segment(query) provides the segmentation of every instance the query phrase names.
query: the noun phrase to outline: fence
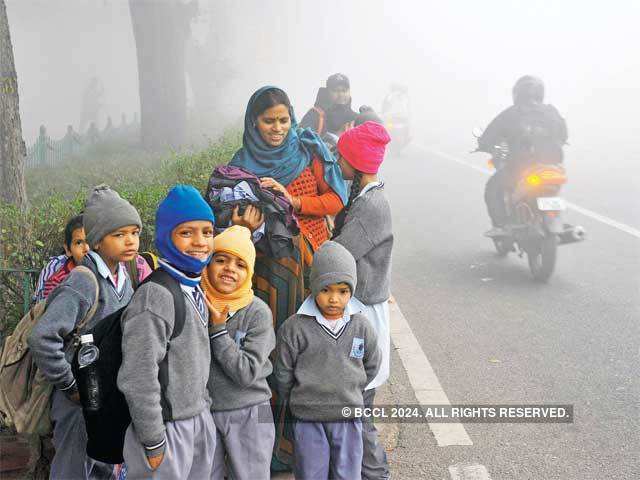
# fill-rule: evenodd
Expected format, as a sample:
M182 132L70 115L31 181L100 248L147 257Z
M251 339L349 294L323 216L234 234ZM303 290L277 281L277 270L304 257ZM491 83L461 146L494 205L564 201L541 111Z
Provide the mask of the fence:
M0 278L3 278L3 284L7 285L14 284L16 288L20 288L22 292L21 296L22 302L22 310L23 314L29 310L35 289L35 285L39 274L39 270L29 269L22 269L0 268ZM8 276L14 277L13 279L5 281L5 277L10 277Z
M139 138L140 126L135 114L133 123L127 124L123 114L121 124L114 128L110 116L104 129L100 130L93 122L84 134L77 133L70 125L64 137L58 140L54 140L48 135L45 125L40 127L40 133L34 144L27 148L27 155L25 164L26 168L43 167L53 167L72 157L81 155L90 148L104 142L116 141L121 142L137 142Z

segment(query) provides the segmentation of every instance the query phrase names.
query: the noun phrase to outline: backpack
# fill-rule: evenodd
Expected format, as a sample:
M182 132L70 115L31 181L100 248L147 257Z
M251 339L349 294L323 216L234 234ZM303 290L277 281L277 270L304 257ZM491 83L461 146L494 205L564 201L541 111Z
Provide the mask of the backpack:
M518 144L516 148L517 153L527 158L546 163L554 163L558 161L562 161L562 139L558 138L558 122L559 116L552 108L548 108L546 105L542 105L537 108L530 108L522 111L516 127L518 130Z
M0 415L4 424L15 428L18 433L46 435L52 431L52 423L50 417L50 399L54 386L46 380L37 366L27 342L31 332L46 310L46 300L42 300L34 305L19 322L11 335L6 338L0 359ZM91 282L95 285L96 300L85 316L76 326L66 339L72 338L73 345L77 345L79 338L79 332L94 315L99 305L98 298L99 289L97 281L94 275L87 267L79 266L74 269L83 272L91 278Z
M126 306L99 321L87 334L91 333L100 353L97 362L98 373L100 381L100 409L96 412L89 412L83 407L87 436L87 455L95 460L111 464L123 463L123 450L125 433L131 421L129 409L124 394L117 388L117 375L122 362L122 339L121 318ZM185 299L180 284L164 270L158 268L140 284L151 282L161 285L171 292L174 300L175 322L170 341L179 336L184 328L186 309ZM163 391L161 396L163 400L168 374L167 357L159 365L159 378ZM77 350L72 362L73 375L78 378L78 354Z
M158 260L158 256L154 254L155 253L148 251L146 251L139 254L147 263L153 271L157 270L159 266Z

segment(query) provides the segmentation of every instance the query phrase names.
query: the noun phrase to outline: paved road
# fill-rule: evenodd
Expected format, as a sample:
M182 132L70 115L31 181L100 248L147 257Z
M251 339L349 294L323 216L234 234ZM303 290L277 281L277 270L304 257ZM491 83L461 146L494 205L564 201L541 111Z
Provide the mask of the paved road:
M577 213L568 212L569 223L584 225L590 236L584 244L561 246L556 272L547 285L532 283L525 259L497 259L490 242L481 235L489 226L482 197L486 176L413 145L400 157L388 157L383 171L394 216L396 240L392 291L451 403L484 404L566 403L575 405L575 423L567 425L501 424L465 424L473 445L439 447L427 425L402 426L398 447L391 457L397 468L408 468L402 478L449 479L452 464L484 464L492 479L589 480L640 478L640 390L639 373L640 239ZM591 199L592 203L583 206L625 222L635 221L637 200L626 201L603 181L597 195L572 184L569 200ZM404 378L395 380L404 401L416 401ZM483 166L482 160L467 156L462 159Z

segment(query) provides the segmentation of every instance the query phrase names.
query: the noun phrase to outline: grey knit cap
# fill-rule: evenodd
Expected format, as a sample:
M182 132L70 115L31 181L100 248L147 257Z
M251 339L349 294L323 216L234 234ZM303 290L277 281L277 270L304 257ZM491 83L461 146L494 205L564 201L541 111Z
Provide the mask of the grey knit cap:
M106 185L103 184L95 187L87 200L83 214L83 223L87 240L91 249L108 234L126 226L136 225L141 228L142 224L139 214L135 208L126 200L120 197L118 193Z
M322 289L331 284L344 283L348 284L351 289L352 295L355 290L357 282L357 272L355 259L347 249L339 243L331 241L326 241L322 245L316 252L313 257L313 262L310 275L310 284L313 296L318 295Z

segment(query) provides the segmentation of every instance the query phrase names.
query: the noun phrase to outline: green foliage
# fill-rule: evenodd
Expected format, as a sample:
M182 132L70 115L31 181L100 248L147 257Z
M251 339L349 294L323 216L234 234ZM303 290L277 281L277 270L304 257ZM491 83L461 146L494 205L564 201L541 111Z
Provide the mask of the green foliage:
M202 151L187 153L173 153L162 158L134 149L102 148L93 152L92 157L76 158L54 169L43 168L27 170L27 184L30 206L28 212L21 212L12 206L0 204L0 333L10 331L21 316L23 299L22 274L13 272L3 272L2 269L29 269L40 270L46 263L49 257L60 253L62 249L64 228L68 219L82 210L86 197L93 186L103 183L108 184L137 208L143 222L140 251L153 249L155 212L159 203L173 185L180 183L191 184L204 193L210 175L215 166L227 163L241 144L241 135L236 132L227 133L217 144L211 144Z

